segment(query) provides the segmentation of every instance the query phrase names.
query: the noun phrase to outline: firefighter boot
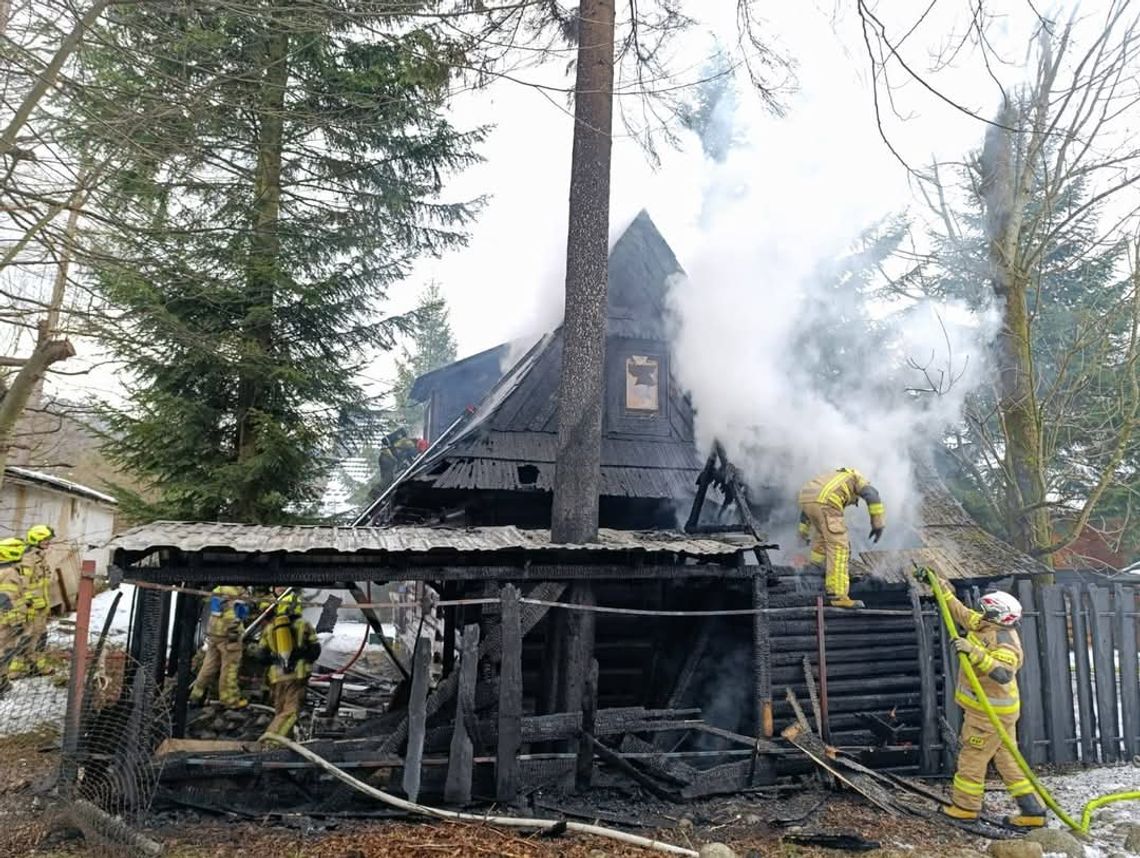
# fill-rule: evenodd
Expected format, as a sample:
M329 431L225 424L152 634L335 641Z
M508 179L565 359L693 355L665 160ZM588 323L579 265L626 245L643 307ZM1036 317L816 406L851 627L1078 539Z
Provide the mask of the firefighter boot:
M860 609L865 607L864 601L858 600L853 600L848 595L830 598L829 605L832 607L850 609Z
M950 804L942 807L941 812L946 816L959 821L974 821L978 819L979 813L977 810L970 810L959 806L955 804Z
M1005 824L1014 827L1028 829L1044 827L1046 820L1046 811L1039 801L1036 794L1032 793L1015 798L1020 811L1017 815L1005 817Z

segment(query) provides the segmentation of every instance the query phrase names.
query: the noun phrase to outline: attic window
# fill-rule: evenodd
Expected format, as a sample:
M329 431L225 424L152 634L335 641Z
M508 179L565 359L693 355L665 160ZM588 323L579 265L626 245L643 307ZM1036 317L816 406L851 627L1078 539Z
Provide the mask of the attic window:
M532 464L518 466L517 471L520 485L533 485L537 483L539 472L538 468Z
M659 359L653 356L641 355L631 355L626 359L625 372L625 409L630 412L645 414L655 414L660 410L659 391Z

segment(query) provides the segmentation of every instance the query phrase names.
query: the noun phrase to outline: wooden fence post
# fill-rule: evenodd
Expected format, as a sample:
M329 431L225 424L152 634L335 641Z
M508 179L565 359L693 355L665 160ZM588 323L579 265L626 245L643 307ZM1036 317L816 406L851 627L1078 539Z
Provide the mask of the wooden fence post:
M1042 690L1045 701L1046 733L1049 740L1049 762L1066 763L1077 761L1070 654L1071 650L1063 589L1055 585L1042 588L1037 588L1035 602L1038 612L1039 633L1042 643Z
M916 587L910 586L909 591L918 649L917 655L920 681L922 721L920 735L921 757L920 771L924 774L935 774L939 768L938 754L933 747L939 743L938 707L934 669L934 657L931 631L923 615L921 601Z
M582 698L582 722L581 731L583 736L593 736L595 728L598 675L598 660L592 659L584 687ZM575 789L580 792L588 790L591 786L593 770L594 748L593 742L584 739L579 742L576 764Z
M403 789L410 801L416 801L419 794L421 770L426 723L426 699L430 677L431 649L431 638L422 634L416 641L413 655L412 678L408 708L409 712L408 743L404 761L403 782Z
M1092 703L1092 691L1088 645L1087 617L1084 605L1080 586L1074 584L1069 587L1070 612L1072 627L1072 639L1076 677L1081 763L1088 765L1096 761L1093 739L1095 727Z
M501 591L502 656L500 665L498 730L496 760L496 797L501 802L511 802L517 797L519 763L517 758L521 747L521 726L523 698L522 669L522 638L520 620L519 590L509 583Z
M1096 699L1098 716L1097 721L1101 761L1105 763L1115 762L1119 759L1120 733L1116 696L1117 684L1109 591L1105 588L1089 586L1090 608L1090 631L1091 635Z
M480 627L475 624L463 626L455 720L450 748L444 795L445 801L452 804L467 804L471 801L473 765L473 736L469 724L473 730L477 724L475 708L475 689L477 680L478 650Z
M1137 611L1137 589L1117 584L1114 588L1115 618L1119 653L1121 714L1124 760L1140 755L1140 679L1138 671Z
M1021 632L1023 647L1023 661L1018 684L1022 690L1021 713L1017 728L1018 738L1023 754L1030 765L1039 765L1046 760L1044 706L1040 639L1038 631L1038 617L1034 608L1034 583L1028 580L1022 580L1017 583L1017 596L1025 609L1021 623Z

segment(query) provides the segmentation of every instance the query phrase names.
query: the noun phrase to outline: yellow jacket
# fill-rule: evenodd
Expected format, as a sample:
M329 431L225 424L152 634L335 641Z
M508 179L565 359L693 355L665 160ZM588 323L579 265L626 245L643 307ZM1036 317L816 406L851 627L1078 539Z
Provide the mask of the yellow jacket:
M24 558L25 564L20 571L24 581L25 591L24 596L30 622L38 615L48 615L51 603L51 571L48 564L45 550L41 547L35 546L27 550Z
M24 588L22 577L14 565L0 570L0 625L8 627L23 626L27 621L27 609L23 598Z
M983 691L990 704L998 715L1017 716L1020 710L1020 700L1016 674L1023 662L1023 651L1018 633L1014 628L987 621L982 613L968 608L958 600L951 585L940 579L939 584L946 595L949 609L956 623L965 630L965 637L975 647L969 657ZM965 670L960 668L956 685L955 701L963 708L980 712L985 712L965 677Z
M212 597L210 601L210 615L207 627L207 637L228 638L235 641L240 639L242 628L241 621L237 614L237 604L243 594L242 588L234 586L217 586L212 591Z
M817 476L804 485L799 494L799 502L801 507L809 503L816 503L834 508L841 512L848 506L856 505L861 497L866 501L872 528L883 529L885 522L885 509L878 491L865 476L853 469L841 468L836 471Z

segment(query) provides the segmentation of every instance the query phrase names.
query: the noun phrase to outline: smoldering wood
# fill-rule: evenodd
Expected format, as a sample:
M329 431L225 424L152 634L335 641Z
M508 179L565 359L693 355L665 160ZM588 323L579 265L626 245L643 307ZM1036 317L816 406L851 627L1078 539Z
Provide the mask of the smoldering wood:
M1123 753L1125 760L1140 754L1140 680L1138 676L1137 595L1136 589L1118 584L1114 586L1115 622L1120 672L1121 734L1123 738Z
M658 775L682 786L690 784L699 774L698 770L684 762L674 754L662 751L653 744L633 735L628 734L623 737L619 751L628 759L638 759Z
M1022 580L1017 583L1017 596L1023 605L1031 609L1024 612L1021 622L1021 635L1023 643L1023 663L1019 673L1019 686L1032 689L1032 693L1022 696L1021 714L1018 723L1018 742L1029 765L1041 765L1047 758L1044 706L1040 691L1042 684L1041 648L1038 630L1038 618L1034 610L1033 581Z
M855 772L844 772L836 765L829 762L829 752L823 740L809 731L805 731L797 725L791 725L780 734L802 752L818 766L831 774L836 780L852 789L877 806L893 815L899 812L891 795L871 778L864 774Z
M751 758L734 762L726 763L700 771L692 781L681 789L681 798L686 799L694 799L740 792L753 784L753 767Z
M1094 737L1095 727L1088 643L1087 615L1079 585L1070 585L1069 590L1070 613L1076 681L1079 722L1079 744L1082 762L1087 765L1095 761Z
M340 608L343 602L341 598L333 594L329 594L322 608L322 611L315 628L316 633L332 632L336 624L338 617Z
M590 611L570 611L567 626L567 650L559 698L559 711L582 712L583 695L594 653L596 614ZM570 600L572 604L589 607L596 604L596 596L592 582L577 582L571 586ZM575 736L566 750L576 752L578 740Z
M474 723L474 705L478 660L479 626L475 624L465 625L463 630L459 671L459 682L456 700L456 714L449 756L448 770L444 793L445 801L452 804L465 804L471 801L474 736L470 731L469 724Z
M419 794L421 777L420 764L422 759L427 713L426 699L430 677L431 641L427 636L420 636L415 643L413 658L413 666L407 724L408 738L402 787L405 794L412 801L416 801Z
M701 513L709 488L713 481L716 468L717 455L715 451L708 457L704 466L696 481L697 488L687 521L684 528L686 532L691 533L698 527Z
M651 778L643 773L618 753L607 747L591 734L582 732L580 736L581 741L590 743L599 759L615 768L633 780L657 798L674 803L679 800L677 794L662 787Z
M522 738L523 683L522 672L522 640L519 595L518 589L509 583L501 591L502 656L500 664L499 704L497 746L496 795L500 802L513 802L518 792L518 766L516 758L521 748Z
M1090 605L1090 628L1097 709L1097 723L1101 763L1115 763L1119 758L1119 744L1120 730L1116 699L1117 678L1115 664L1110 595L1110 591L1103 587L1090 586L1088 590Z
M774 731L772 703L770 625L766 616L757 612L753 617L753 669L754 691L756 703L756 721L758 732L770 738ZM765 610L768 606L767 568L762 564L752 580L752 605L758 611Z
M330 678L327 698L323 713L323 717L328 718L335 718L339 710L342 693L345 679L343 674L336 674Z
M798 699L791 688L786 688L786 699L791 708L797 723L803 731L810 732L810 725L798 701Z
M596 709L599 667L596 659L592 659L582 693L582 709L581 730L583 734L593 735L596 727ZM592 742L579 741L577 751L577 759L575 779L575 789L580 792L588 790L592 782L594 755Z
M815 729L817 733L822 731L822 716L817 687L815 681L813 669L810 659L805 655L802 660L803 672L815 723Z
M1045 702L1046 735L1049 741L1049 761L1055 763L1075 762L1077 755L1076 745L1068 740L1075 735L1069 632L1063 590L1055 587L1036 588L1035 603L1039 616L1039 631L1042 642L1042 692Z

